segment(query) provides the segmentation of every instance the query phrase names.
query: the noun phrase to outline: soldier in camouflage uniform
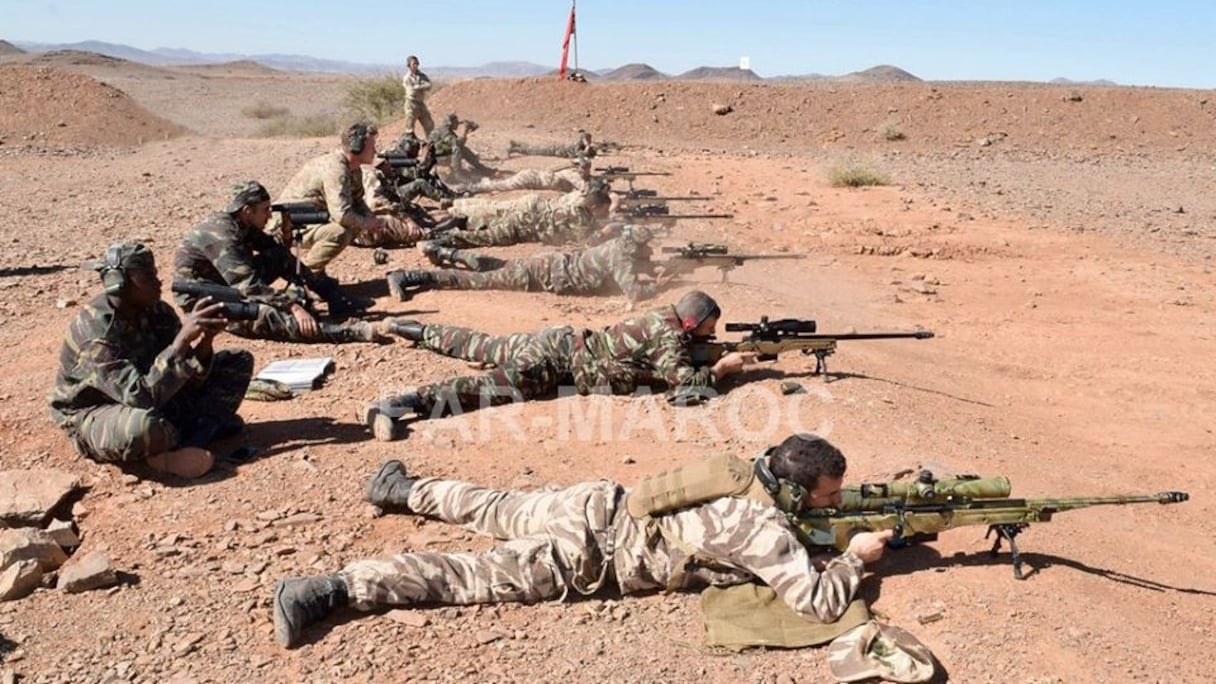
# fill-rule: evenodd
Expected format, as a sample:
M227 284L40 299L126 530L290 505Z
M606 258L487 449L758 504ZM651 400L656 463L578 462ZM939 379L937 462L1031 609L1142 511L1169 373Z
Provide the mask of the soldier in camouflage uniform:
M593 235L611 211L612 199L605 184L594 181L589 184L584 192L572 192L551 201L534 194L510 200L496 201L480 199L457 199L448 211L450 216L466 220L466 228L443 233L440 237L445 246L458 247L506 246L523 243L540 242L549 245L582 244Z
M613 584L623 594L763 582L796 614L815 623L838 621L856 595L866 564L879 560L891 531L855 534L846 551L821 565L815 563L787 515L806 507L823 508L839 506L846 461L837 447L814 435L793 435L757 458L763 462L742 492L685 502L673 509L639 515L624 486L603 479L558 490L525 492L497 491L462 482L409 476L400 461L389 461L367 485L366 498L375 505L439 519L500 540L500 545L485 553L405 553L381 560L355 560L333 576L279 581L272 600L276 640L285 648L299 644L308 626L327 617L334 609L349 606L364 611L390 606L532 602L590 594Z
M508 157L515 154L521 155L561 157L571 158L580 157L594 157L598 153L593 143L591 133L579 128L577 140L572 144L531 144L514 141L509 141L507 151Z
M377 216L365 202L362 165L375 163L377 128L368 122L358 122L348 127L342 134L340 148L309 161L289 182L278 198L278 202L309 202L319 211L328 211L331 223L307 226L302 232L301 239L308 252L303 259L303 265L319 275L324 275L329 263L357 237L366 244L401 243L411 244L423 238L423 232L415 225L404 222L392 215ZM272 221L272 227L284 244L291 244L292 237L277 213Z
M280 278L315 291L326 299L331 316L344 316L358 309L357 303L345 297L332 281L320 278L300 266L289 250L263 231L271 215L269 193L257 181L247 181L234 188L234 194L224 211L214 213L187 234L177 251L175 259L175 280L187 283L204 283L232 287L257 306L257 319L230 321L226 330L239 336L293 342L368 342L377 340L372 324L360 321L341 323L319 322L306 307L302 294L276 291L270 286ZM175 301L184 311L193 310L198 298L189 294L175 293Z
M99 462L146 463L156 470L184 477L199 477L211 469L215 458L205 447L212 441L238 432L244 424L236 413L251 378L254 361L251 353L243 350L213 351L212 340L226 322L221 316L222 305L204 300L182 321L160 297L161 287L151 250L139 243L112 244L99 266L105 291L85 306L70 325L60 352L58 373L49 397L52 420L67 433L79 454Z
M485 165L477 154L467 147L467 136L478 128L475 122L467 120L461 122L455 113L449 113L445 118L442 126L431 132L429 139L433 154L440 159L445 159L456 181L470 180L470 176L476 177L493 176L497 174L496 170ZM458 134L457 129L461 123L465 124L463 131Z
M501 179L485 179L459 187L464 193L477 194L523 190L547 190L567 193L575 191L583 192L591 178L591 163L589 158L580 156L572 166L565 166L553 171L538 169L525 169Z
M740 370L753 356L735 352L723 355L712 367L694 367L689 352L689 342L713 336L721 312L716 302L704 292L691 291L673 306L659 308L600 330L575 330L570 326L552 327L533 333L494 336L460 327L399 320L390 322L387 328L426 349L446 356L495 365L493 369L479 375L453 378L373 403L363 409L361 417L381 442L399 439L405 427L398 421L406 416L432 417L557 394L560 387L573 387L578 394L632 394L641 386L663 385L688 391L707 387Z
M365 196L372 198L372 208L399 203L406 205L406 213L412 215L409 206L420 196L439 202L456 199L461 194L442 181L434 171L436 158L431 147L427 145L424 150L422 142L410 133L405 133L385 153L403 156L416 161L414 165L394 169L386 160L373 167L378 173L365 175Z
M421 123L424 137L430 135L435 126L425 100L433 87L428 76L420 70L420 62L416 56L410 54L407 58L407 66L408 72L403 78L403 85L405 93L404 104L406 133L413 134L416 122Z
M550 252L512 260L504 260L470 251L438 247L432 242L422 243L424 252L435 264L463 264L475 270L393 271L387 277L390 292L401 301L406 301L413 293L433 289L543 291L561 295L591 295L602 293L608 284L634 302L653 297L672 278L663 273L653 282L639 282L638 274L654 275L655 266L651 259L652 251L648 245L654 234L643 226L625 225L620 236L596 246L570 252Z

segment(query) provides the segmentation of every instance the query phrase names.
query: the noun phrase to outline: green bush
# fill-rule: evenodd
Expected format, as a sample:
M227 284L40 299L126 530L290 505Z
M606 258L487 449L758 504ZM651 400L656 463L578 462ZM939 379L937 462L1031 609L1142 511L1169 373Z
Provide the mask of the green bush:
M261 136L274 137L321 137L336 136L339 126L336 117L332 115L312 115L300 117L284 116L277 117L266 122L260 130Z
M888 184L889 180L886 176L864 163L851 161L838 164L828 171L828 179L833 187L850 187L879 186Z
M906 139L905 133L894 124L886 124L880 129L880 133L887 141L898 141Z
M264 120L288 116L289 112L287 108L276 106L266 102L259 102L241 110L243 115L252 118Z
M342 105L352 114L352 118L367 119L382 124L402 115L405 94L401 74L386 74L386 75L355 81L346 87Z

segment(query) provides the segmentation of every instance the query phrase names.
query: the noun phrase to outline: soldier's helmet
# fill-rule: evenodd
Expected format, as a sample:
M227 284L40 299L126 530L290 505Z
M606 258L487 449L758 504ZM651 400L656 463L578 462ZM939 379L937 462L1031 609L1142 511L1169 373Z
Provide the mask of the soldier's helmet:
M676 304L674 308L680 319L683 330L688 333L698 327L710 317L721 317L721 310L717 302L709 295L702 291L694 290L685 294Z

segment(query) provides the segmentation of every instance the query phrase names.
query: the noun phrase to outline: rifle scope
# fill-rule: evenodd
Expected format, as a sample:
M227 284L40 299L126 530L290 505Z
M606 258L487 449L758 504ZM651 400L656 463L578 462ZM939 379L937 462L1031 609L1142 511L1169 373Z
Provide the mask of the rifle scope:
M753 332L761 335L768 334L798 334L815 333L817 329L817 321L806 319L780 319L770 322L767 316L761 316L759 323L749 323L729 322L725 324L725 332Z
M889 504L923 504L968 501L975 499L1008 498L1011 491L1010 480L1004 476L983 478L973 477L964 477L936 480L929 471L923 471L916 481L897 481L882 483L865 483L856 488L843 489L840 510L870 510Z

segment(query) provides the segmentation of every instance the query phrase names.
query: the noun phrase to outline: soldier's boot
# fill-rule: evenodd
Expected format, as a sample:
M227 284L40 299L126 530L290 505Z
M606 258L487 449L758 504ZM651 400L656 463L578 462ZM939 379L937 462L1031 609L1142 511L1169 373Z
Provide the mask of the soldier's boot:
M363 409L360 417L378 441L389 442L398 440L406 436L408 430L401 418L416 416L426 413L428 408L422 396L416 392L410 392L387 399L371 403Z
M349 591L344 581L335 575L330 577L292 578L279 581L275 589L273 601L273 615L275 639L283 648L291 648L299 643L307 627L323 619L336 609L349 604Z
M319 327L322 338L336 344L359 342L380 342L383 338L378 333L372 323L364 321L349 321L341 323L320 322Z
M463 266L471 270L478 271L483 270L482 260L477 253L469 250L462 250L445 246L439 241L427 241L422 244L421 251L433 265L449 268L456 266Z
M395 334L407 340L417 342L422 341L425 331L425 324L412 319L390 319L385 323L385 327L388 332Z
M376 475L367 482L365 489L365 500L379 507L400 509L406 512L410 512L408 501L409 494L418 478L409 477L405 464L398 460L392 460L385 463L379 470Z
M434 288L438 285L438 281L434 274L428 271L414 270L400 270L391 272L387 275L388 291L399 301L408 301L414 293L426 291Z
M455 230L462 230L467 229L468 223L468 218L463 216L452 216L437 223L431 228L424 231L424 238L431 240L442 239L443 235L448 232Z
M342 291L336 279L326 275L320 275L314 281L311 287L326 303L330 317L341 319L364 311L372 306L374 302L368 299L352 297Z
M519 143L512 140L508 142L506 154L507 158L514 154L521 154L520 147Z

